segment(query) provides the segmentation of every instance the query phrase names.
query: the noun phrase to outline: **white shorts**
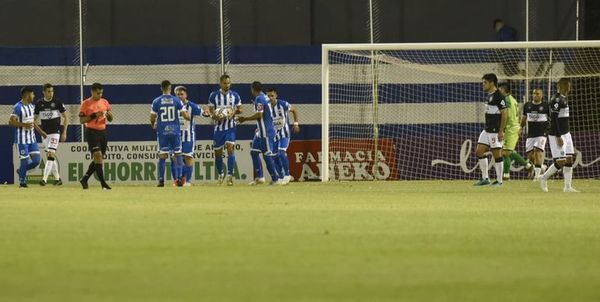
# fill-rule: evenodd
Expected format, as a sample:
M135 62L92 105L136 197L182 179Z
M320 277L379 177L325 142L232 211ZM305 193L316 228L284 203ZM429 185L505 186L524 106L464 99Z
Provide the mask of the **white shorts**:
M557 141L557 136L549 135L549 142L552 155L552 159L564 158L568 155L574 154L574 146L570 132L565 134L561 135L563 142L563 146L558 146Z
M482 144L487 146L492 149L502 148L503 144L503 141L499 141L498 138L498 134L496 133L489 133L484 130L485 131L482 131L478 139L478 144Z
M544 136L537 136L539 137L527 138L526 141L526 152L528 153L534 150L534 149L538 149L542 151L545 151L545 147L547 140L548 139Z
M46 152L53 151L51 152L56 152L58 145L60 141L60 134L54 133L52 134L48 134L46 138L44 138L42 143L45 147Z

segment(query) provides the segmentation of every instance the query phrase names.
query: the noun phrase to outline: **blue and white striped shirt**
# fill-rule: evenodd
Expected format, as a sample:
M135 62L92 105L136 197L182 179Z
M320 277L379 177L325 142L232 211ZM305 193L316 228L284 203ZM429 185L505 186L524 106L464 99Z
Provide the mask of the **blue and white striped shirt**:
M238 93L234 91L230 90L224 95L220 89L211 93L209 97L209 106L211 106L216 110L220 108L228 107L235 111L242 104L241 99ZM233 117L231 118L226 118L222 121L218 122L215 121L215 126L214 131L223 131L236 128L237 123Z
M261 112L263 113L261 118L257 120L258 136L262 138L266 137L270 137L274 138L276 134L275 128L273 124L273 115L271 103L265 94L261 92L255 99L254 102L255 112Z
M16 116L19 122L24 123L34 123L34 115L35 107L32 103L25 105L22 100L14 105L12 116ZM28 144L37 143L34 128L28 129L21 127L17 127L15 130L15 136L14 143L19 144Z
M291 106L286 100L277 99L276 105L272 107L273 117L273 123L276 130L276 139L286 138L290 138L289 117L289 111Z
M181 133L182 142L195 142L195 126L196 124L194 118L202 115L202 110L196 103L189 101L186 103L184 103L184 107L190 116L190 121L183 118L180 119L180 123Z

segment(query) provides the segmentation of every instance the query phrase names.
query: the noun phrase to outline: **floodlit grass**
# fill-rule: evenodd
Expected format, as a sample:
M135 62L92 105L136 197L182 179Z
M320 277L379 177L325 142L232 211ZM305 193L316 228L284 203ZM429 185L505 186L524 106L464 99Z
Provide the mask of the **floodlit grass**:
M19 189L15 186L0 186L0 301L385 301L600 301L600 181L575 180L574 185L584 193L562 194L562 181L550 182L550 193L541 193L536 182L511 180L501 188L471 186L471 182L455 181L331 183L294 183L284 187L249 187L240 183L233 187L202 185L188 188L115 186L111 192L101 191L95 182L87 192L74 186Z

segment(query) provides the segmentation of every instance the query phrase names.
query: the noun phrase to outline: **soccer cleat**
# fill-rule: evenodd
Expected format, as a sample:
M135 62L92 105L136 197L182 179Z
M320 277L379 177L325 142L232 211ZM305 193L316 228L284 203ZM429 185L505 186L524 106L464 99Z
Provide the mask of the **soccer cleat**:
M109 190L113 189L106 183L102 183L104 184L101 184L102 189L105 190Z
M26 183L22 183L18 186L21 188L28 188L28 185Z
M527 178L531 178L530 179L534 177L534 166L530 163L528 162L526 166L525 165L525 169L527 172L528 173Z
M510 173L503 173L503 180L510 180Z
M480 186L489 185L491 183L489 179L490 178L485 178L487 179L480 179L476 184L475 182L474 186Z
M492 186L499 187L503 185L503 184L502 182L498 182L497 180L495 181L490 185Z
M577 190L572 187L565 187L563 190L563 192L568 193L578 193L581 192Z
M543 192L548 192L547 181L548 180L543 177L539 177L540 187Z
M159 184L158 182L157 187L164 187L165 185L164 186L164 181L159 181Z
M282 184L285 185L289 184L290 180L291 182L291 177L290 175L286 175L286 177L285 175L282 181Z
M540 180L541 178L541 176L534 176L533 179L534 182L536 182Z
M79 181L83 189L88 189L89 187L87 180L83 179L82 179Z
M57 179L59 180L55 180L53 184L54 186L58 186L63 185L63 183L61 179Z
M265 183L265 179L264 177L262 178L255 178L252 182L248 183L248 185L252 185L251 186L263 184Z
M217 180L217 185L222 185L224 180L224 174L220 174Z
M268 184L270 185L279 186L283 184L283 180L281 179L276 180L278 181L273 181L273 180Z
M233 179L232 175L228 175L226 179L226 182L227 186L233 186Z
M191 187L192 186L190 182L186 182L182 185L185 187Z
M175 182L175 183L177 187L182 187L183 185L183 181L182 183L181 179L177 179Z
M41 181L40 179L39 185L42 186L46 186L46 181L42 179Z

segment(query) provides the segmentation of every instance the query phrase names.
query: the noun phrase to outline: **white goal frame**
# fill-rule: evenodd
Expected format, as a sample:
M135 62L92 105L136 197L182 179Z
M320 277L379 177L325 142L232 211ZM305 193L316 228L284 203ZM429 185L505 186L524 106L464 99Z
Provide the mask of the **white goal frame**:
M526 53L525 66L528 71L529 59L529 49L532 48L542 49L546 48L600 48L600 40L588 40L584 41L546 41L524 42L476 42L454 43L385 43L363 44L322 44L322 124L321 147L321 173L320 178L322 182L326 182L330 180L329 169L329 128L330 124L329 107L329 55L331 51L377 51L406 50L449 50L472 49L513 49L518 48L525 49ZM375 138L377 134L377 128L375 124L374 133ZM377 102L377 97L375 94L373 102ZM526 73L525 79L528 84L528 76ZM377 79L373 79L375 84Z

